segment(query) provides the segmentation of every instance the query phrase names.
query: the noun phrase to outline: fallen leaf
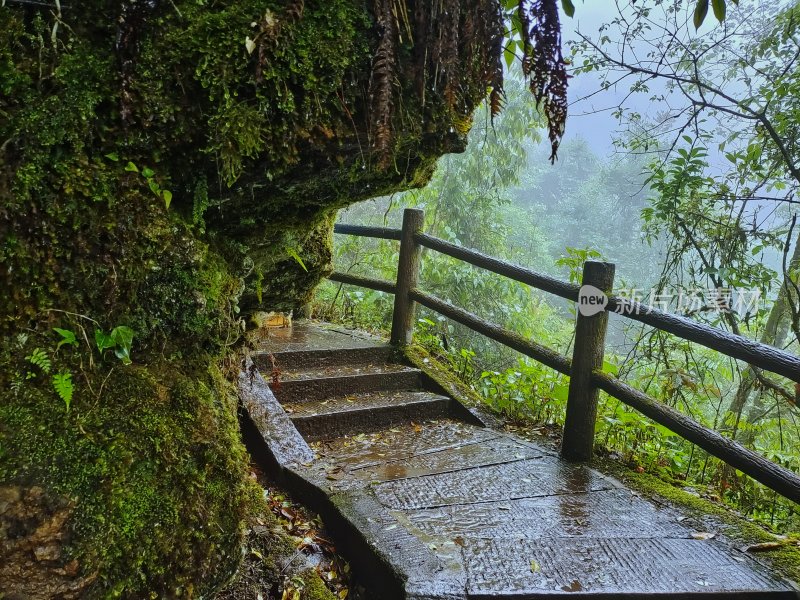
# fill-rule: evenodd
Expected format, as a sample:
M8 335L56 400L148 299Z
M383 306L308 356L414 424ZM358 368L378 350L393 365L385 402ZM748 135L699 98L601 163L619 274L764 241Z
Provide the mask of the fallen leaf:
M569 586L561 586L562 591L569 592L575 592L582 591L583 588L579 581L573 580Z
M454 543L462 547L465 547L466 545L464 538L460 536L456 536L453 540Z
M716 537L716 533L702 532L696 532L691 535L691 539L700 540L708 540Z
M744 551L749 552L761 552L770 551L782 548L785 544L781 542L771 542L759 543L747 546L744 549Z
M532 559L530 561L530 569L532 573L536 573L540 571L541 569L540 565L539 564L536 560Z

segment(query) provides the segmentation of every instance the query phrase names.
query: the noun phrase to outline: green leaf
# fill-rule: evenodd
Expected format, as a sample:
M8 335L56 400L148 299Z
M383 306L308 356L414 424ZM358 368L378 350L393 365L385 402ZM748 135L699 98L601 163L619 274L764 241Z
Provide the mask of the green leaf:
M148 179L148 185L150 189L156 196L161 197L161 189L158 183L153 179Z
M119 157L117 153L113 152L112 153L106 154L105 157L110 160L114 162L118 162L119 161Z
M705 19L707 15L708 9L708 0L698 0L696 6L694 13L694 18L693 20L695 28L697 29L701 26Z
M105 334L99 329L95 331L95 339L97 347L101 354L107 349L113 348L115 345L115 343L111 336Z
M602 372L610 374L616 376L618 375L619 369L617 365L604 359L602 367Z
M58 343L56 349L57 350L63 345L68 344L77 346L78 342L75 333L69 330L58 328L54 328L54 331L60 335L62 339Z
M139 171L138 167L133 163L129 161L125 167L125 171L138 173Z
M68 372L60 372L62 373L55 374L52 379L52 385L58 395L65 403L67 412L69 411L74 391L74 386L72 380L72 374Z
M575 11L574 3L570 0L562 0L562 7L566 15L573 18Z
M506 64L508 69L510 69L514 61L515 57L515 53L507 46L504 50L504 56Z
M162 196L164 200L167 210L170 206L172 198L172 192L168 190L162 190Z
M725 0L712 0L712 6L714 14L716 18L719 22L723 22L726 16L726 4Z
M568 385L560 384L556 384L553 388L550 395L554 399L564 403L567 402L569 389Z
M141 173L143 177L148 178L152 177L155 173L151 168L147 167L144 167L146 168L142 169Z
M126 365L131 364L130 353L134 332L130 327L124 326L118 326L113 329L110 336L115 345L115 355Z
M308 270L301 258L295 249L287 246L286 250L287 254L295 260L302 267L304 271L308 272Z

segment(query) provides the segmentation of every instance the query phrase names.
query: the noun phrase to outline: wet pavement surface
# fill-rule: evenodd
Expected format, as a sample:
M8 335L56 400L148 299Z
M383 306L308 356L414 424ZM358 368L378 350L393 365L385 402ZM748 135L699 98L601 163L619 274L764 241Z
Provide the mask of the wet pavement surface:
M329 351L358 348L373 348L387 345L380 338L361 331L348 329L342 326L324 323L297 323L289 327L262 328L257 336L258 346L275 354L286 352L323 349Z
M668 505L642 498L612 478L586 466L566 463L548 450L512 435L445 417L416 419L412 412L405 421L367 433L358 431L310 442L293 468L300 478L328 496L342 518L360 531L366 550L375 552L403 580L405 598L540 598L566 594L599 597L797 598L794 585L776 578L752 558L719 535L712 536L690 517ZM326 401L339 420L350 409L363 412L391 410L394 399L425 392L388 393L378 387L374 401L366 391L350 397L332 394ZM321 350L347 347L349 341L338 339L328 348L331 330L318 334L305 329L301 336ZM288 418L328 418L318 406L301 408L302 400L294 399Z

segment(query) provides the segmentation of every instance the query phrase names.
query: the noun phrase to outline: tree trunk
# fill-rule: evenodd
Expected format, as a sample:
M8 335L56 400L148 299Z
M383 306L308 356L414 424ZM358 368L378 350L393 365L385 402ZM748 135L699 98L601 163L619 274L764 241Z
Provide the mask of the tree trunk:
M786 342L790 329L790 299L787 285L782 285L768 316L765 327L759 339L760 342L778 347L782 347ZM728 413L733 416L732 438L736 438L743 412L748 405L755 391L757 400L761 399L762 391L756 389L758 382L756 376L751 366L747 365L742 372L740 382L735 395L728 409ZM788 272L792 272L800 266L800 232L795 242L795 247L788 265ZM752 444L754 436L752 429L748 428L745 437L741 440L745 445ZM748 422L753 425L749 418L762 412L764 406L760 408L756 407L749 413Z

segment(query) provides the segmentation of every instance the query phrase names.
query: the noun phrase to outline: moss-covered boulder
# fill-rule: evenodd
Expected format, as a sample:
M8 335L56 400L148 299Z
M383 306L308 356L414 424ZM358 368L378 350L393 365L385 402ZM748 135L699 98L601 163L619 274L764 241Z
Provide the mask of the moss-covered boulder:
M237 432L235 396L222 373L238 369L235 349L248 311L299 308L330 267L331 227L336 209L360 199L426 183L441 153L461 150L473 110L491 78L485 13L498 14L495 1L433 3L354 0L91 0L79 3L6 2L0 8L0 289L0 533L0 588L13 597L195 597L212 591L235 568L252 490L246 478L246 457Z

